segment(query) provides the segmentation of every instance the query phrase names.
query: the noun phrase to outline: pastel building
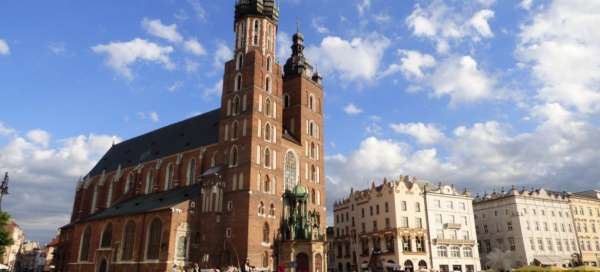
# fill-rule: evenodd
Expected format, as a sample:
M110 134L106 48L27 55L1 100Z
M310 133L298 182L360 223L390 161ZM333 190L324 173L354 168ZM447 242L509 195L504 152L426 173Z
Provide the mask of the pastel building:
M491 265L490 253L495 250L508 252L513 266L517 267L532 264L536 265L569 267L577 263L580 255L578 243L567 194L550 191L544 189L532 190L518 190L513 187L511 190L491 193L478 197L474 200L474 207L477 236L479 242L482 265L485 269Z
M450 271L464 271L469 272L480 271L480 262L477 244L474 215L472 201L473 199L468 191L459 192L454 186L441 184L436 187L428 187L425 191L427 221L429 233L432 270L445 272Z

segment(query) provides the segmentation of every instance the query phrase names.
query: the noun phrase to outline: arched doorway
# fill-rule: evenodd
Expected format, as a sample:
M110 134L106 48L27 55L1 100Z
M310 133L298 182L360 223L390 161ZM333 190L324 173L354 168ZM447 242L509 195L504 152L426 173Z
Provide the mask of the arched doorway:
M419 270L425 270L427 269L427 265L426 261L422 260L420 260L418 264Z
M98 271L99 272L108 272L108 265L106 259L102 259L102 260L99 266Z
M299 272L308 272L309 270L309 259L308 255L304 253L301 253L296 256L296 271Z
M322 258L321 254L317 254L315 255L314 266L314 271L317 272L323 272L322 265Z
M404 263L404 271L407 272L414 272L414 269L412 261L408 260L407 259Z
M343 264L342 263L338 263L338 272L343 272Z

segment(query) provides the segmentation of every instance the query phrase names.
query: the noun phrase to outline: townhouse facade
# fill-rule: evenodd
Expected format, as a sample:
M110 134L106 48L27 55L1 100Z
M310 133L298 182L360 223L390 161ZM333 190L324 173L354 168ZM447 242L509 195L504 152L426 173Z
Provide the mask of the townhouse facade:
M443 272L454 271L464 271L469 272L480 271L481 268L476 236L474 215L472 201L473 199L468 191L465 190L461 192L451 185L444 185L440 184L436 187L428 186L425 191L427 221L430 240L431 263L432 271L439 271Z
M577 237L579 242L581 258L581 263L585 265L597 267L600 266L600 191L593 190L587 191L569 194L569 203Z
M532 190L523 189L518 191L514 186L511 190L491 193L476 197L474 201L474 208L477 237L479 241L481 259L483 268L489 268L496 261L492 252L497 251L504 252L514 268L526 265L556 266L569 267L578 264L580 256L579 246L569 203L568 194L549 191L544 189Z

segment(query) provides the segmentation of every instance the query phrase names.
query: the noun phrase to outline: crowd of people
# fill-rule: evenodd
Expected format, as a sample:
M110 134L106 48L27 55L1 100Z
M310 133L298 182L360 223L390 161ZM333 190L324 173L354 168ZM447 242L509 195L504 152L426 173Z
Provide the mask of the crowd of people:
M197 263L192 264L194 265L184 266L179 266L175 263L172 268L172 272L250 272L255 271L255 267L251 265L250 264L249 260L246 260L243 266L239 267L240 268L231 266L226 268L222 270L218 268L200 268L199 264Z

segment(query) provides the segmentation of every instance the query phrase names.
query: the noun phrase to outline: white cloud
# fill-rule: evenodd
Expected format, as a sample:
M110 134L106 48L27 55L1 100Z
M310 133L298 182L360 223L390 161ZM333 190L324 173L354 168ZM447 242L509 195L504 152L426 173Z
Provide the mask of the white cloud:
M193 73L197 72L200 65L198 62L189 59L185 59L185 71L188 73Z
M373 80L380 66L383 55L390 44L390 40L386 37L382 35L374 33L363 38L355 38L351 40L345 40L336 36L326 36L318 47L311 46L306 49L306 53L309 59L313 61L317 64L319 69L326 73L333 72L338 74L340 78L350 80L362 79L365 80Z
M167 89L169 92L174 92L181 88L183 86L183 82L181 81L176 81L176 82L169 86Z
M471 56L464 56L460 57L451 57L445 60L437 66L435 70L428 79L430 85L433 90L433 96L438 97L449 95L452 105L463 102L472 102L492 97L492 91L494 83L493 79L489 77L486 73L479 69L477 62Z
M531 7L533 3L533 0L521 0L520 4L519 6L524 9L527 10L529 10Z
M485 10L481 10L475 14L473 16L469 21L472 26L477 30L482 37L489 38L494 36L494 35L487 21L494 17L494 13L493 11L488 9L483 9Z
M356 6L357 9L360 16L363 16L365 12L366 11L370 8L371 4L371 0L361 0Z
M232 59L233 57L233 53L231 49L223 42L222 41L217 43L217 49L215 50L214 57L214 61L213 63L215 67L220 68L224 67L224 63Z
M451 46L451 42L460 42L466 37L471 37L474 41L478 41L484 38L489 38L493 36L493 32L489 26L488 20L493 17L493 11L487 9L481 10L471 15L473 7L470 5L463 5L463 10L459 10L453 7L448 6L444 1L434 0L428 5L422 8L420 4L416 4L414 10L406 19L406 23L415 36L427 38L436 42L436 50L441 53L447 53ZM491 3L483 1L478 3L486 8Z
M279 31L277 35L277 54L280 63L284 64L291 55L292 53L291 49L292 43L292 39L290 35L283 31Z
M44 147L47 147L50 141L50 137L51 137L49 133L43 130L37 129L36 129L29 131L26 135L27 139L33 143L38 144Z
M348 103L344 108L344 112L347 114L352 115L357 115L363 112L363 110L352 103Z
M57 228L67 223L71 212L73 196L78 178L86 174L115 141L120 142L119 137L92 134L88 135L81 135L53 141L49 132L38 129L29 131L25 137L16 133L9 135L1 135L4 145L0 145L0 173L9 172L11 185L10 193L3 201L3 210L9 212L24 229L29 239L38 240L46 240L54 235Z
M193 38L192 39L188 39L184 44L184 48L189 52L197 56L202 56L206 55L206 51L200 42L196 41L198 40Z
M187 2L189 3L192 8L197 19L201 21L205 21L207 16L207 12L206 11L199 0L188 0Z
M312 26L318 33L325 34L329 32L329 29L322 24L322 22L323 18L319 17L316 17L312 19Z
M373 15L373 19L378 23L383 24L391 22L392 18L390 15L382 13L383 14L375 14Z
M50 44L49 42L48 48L51 52L57 55L60 55L65 53L66 51L66 46L64 42L51 42Z
M108 55L106 62L107 65L126 78L131 80L134 77L130 68L131 65L140 60L159 63L163 64L165 68L170 70L175 68L175 66L171 61L169 56L172 51L173 53L173 48L169 46L163 47L157 44L138 38L127 42L112 42L108 44L95 45L92 49L95 53L101 54L103 53Z
M160 121L159 114L156 112L152 111L150 112L138 112L138 115L140 119L145 120L149 120L154 123L156 123Z
M399 123L395 124L391 124L390 127L397 133L406 134L411 136L415 138L418 143L428 145L437 143L445 137L443 133L433 124L415 123Z
M173 43L179 43L183 41L183 37L178 33L176 24L168 25L163 25L161 21L158 19L151 20L153 19L144 18L141 23L142 27L150 34L164 39L169 41Z
M381 76L383 77L399 72L403 72L404 76L410 79L421 79L425 76L423 72L423 68L430 68L435 66L436 62L433 56L426 54L421 53L417 51L409 50L398 50L398 54L402 57L399 64L392 64L383 72Z
M10 53L10 48L8 44L5 40L1 39L0 40L0 55L9 55Z
M15 130L9 127L8 127L1 122L0 123L0 136L7 136L11 135L16 132Z
M212 86L204 89L203 92L203 97L205 98L218 97L222 92L223 81L222 79L216 83Z
M600 112L600 89L597 84L600 80L600 59L592 56L600 56L600 34L596 28L600 23L600 2L594 1L572 1L557 0L551 2L542 9L538 9L531 20L521 28L517 50L519 59L532 73L536 82L540 87L537 98L546 103L558 103L570 107L575 107L579 112L594 113Z

